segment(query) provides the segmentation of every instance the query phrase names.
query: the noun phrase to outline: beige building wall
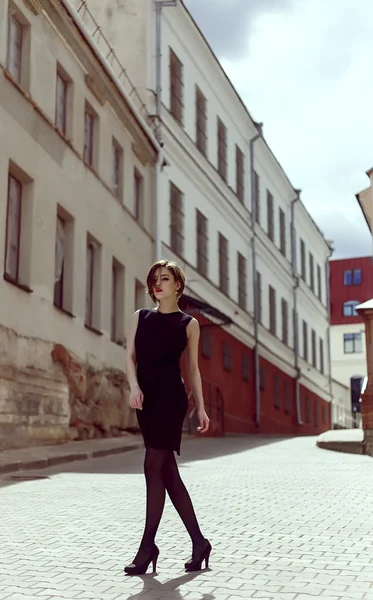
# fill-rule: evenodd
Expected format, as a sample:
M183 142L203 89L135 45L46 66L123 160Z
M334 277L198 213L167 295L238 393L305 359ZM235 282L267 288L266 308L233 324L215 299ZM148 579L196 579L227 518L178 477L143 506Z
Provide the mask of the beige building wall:
M10 1L0 3L0 127L2 143L0 147L0 268L4 268L10 233L7 240L7 221L10 175L22 185L18 275L13 282L5 275L0 280L0 447L116 434L133 423L133 415L127 410L126 381L124 373L126 339L130 317L134 310L146 302L143 283L153 256L155 166L158 151L152 133L134 114L114 79L64 9L63 3ZM65 221L65 241L62 309L54 306L57 216ZM22 26L22 57L20 78L16 75L7 50L9 16ZM67 81L66 131L63 135L56 128L56 92L57 72ZM94 249L92 319L88 328L86 313L87 271L87 241L92 242ZM87 106L94 115L93 144L93 165L89 166L84 162L85 110ZM118 147L119 165L114 178L113 142ZM113 294L113 260L116 270L116 290Z

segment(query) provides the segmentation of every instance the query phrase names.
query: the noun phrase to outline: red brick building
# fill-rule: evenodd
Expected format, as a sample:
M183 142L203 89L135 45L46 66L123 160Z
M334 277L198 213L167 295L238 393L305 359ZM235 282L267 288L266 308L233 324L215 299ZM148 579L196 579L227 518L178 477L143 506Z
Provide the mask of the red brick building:
M257 433L307 435L315 435L331 428L330 403L324 401L309 390L300 385L300 408L296 404L296 381L268 361L260 358L260 426L256 426L255 385L255 359L253 349L247 347L229 333L229 320L225 322L224 328L209 320L194 300L187 297L182 301L182 309L194 316L200 323L201 337L199 363L203 384L206 409L211 420L211 434L218 435L224 433ZM303 424L298 424L298 409L302 416ZM185 375L185 362L182 369ZM215 317L217 311L211 310ZM220 316L224 323L224 315Z

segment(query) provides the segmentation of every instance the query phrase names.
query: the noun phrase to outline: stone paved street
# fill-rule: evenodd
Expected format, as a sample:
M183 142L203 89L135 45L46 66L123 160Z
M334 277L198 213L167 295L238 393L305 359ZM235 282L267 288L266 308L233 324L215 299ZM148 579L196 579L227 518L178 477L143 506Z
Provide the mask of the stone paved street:
M314 598L373 600L373 461L369 457L335 453L315 448L315 438L293 439L239 438L192 440L184 443L181 461L181 471L191 493L206 536L210 538L214 548L209 570L194 574L184 574L183 563L190 555L189 539L171 504L167 503L157 540L161 551L157 576L123 577L122 567L134 557L143 526L144 507L144 485L142 471L142 450L111 457L76 463L32 474L48 479L15 482L3 475L0 487L0 600L48 599L139 600L235 600L252 598L283 600L304 600Z

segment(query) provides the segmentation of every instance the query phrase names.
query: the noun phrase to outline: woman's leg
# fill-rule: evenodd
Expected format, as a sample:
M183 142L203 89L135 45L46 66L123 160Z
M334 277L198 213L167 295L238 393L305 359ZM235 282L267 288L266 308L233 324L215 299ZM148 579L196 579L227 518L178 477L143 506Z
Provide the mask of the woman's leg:
M163 471L164 480L167 492L173 504L184 524L192 540L194 550L198 550L206 545L206 541L201 532L195 513L191 499L187 490L181 478L173 451L168 451L167 458L164 464Z
M169 451L160 449L148 448L146 450L144 464L144 471L146 482L146 519L144 531L139 550L134 560L134 564L141 564L146 560L154 545L155 538L162 515L165 502L165 486L163 474L163 468L168 456Z

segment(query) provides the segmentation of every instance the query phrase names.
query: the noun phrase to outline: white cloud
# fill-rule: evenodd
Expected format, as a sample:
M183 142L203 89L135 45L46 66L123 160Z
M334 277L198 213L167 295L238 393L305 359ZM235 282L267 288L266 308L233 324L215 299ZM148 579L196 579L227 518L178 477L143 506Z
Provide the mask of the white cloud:
M369 0L298 0L284 12L269 12L264 10L251 22L248 49L238 58L220 59L224 68L255 119L264 123L264 134L269 144L287 173L294 186L303 190L302 197L308 209L328 239L335 239L336 255L371 254L371 238L354 194L369 186L365 171L373 165L373 83L370 78L373 62L373 3ZM224 22L214 19L215 27L227 33ZM198 0L202 4L209 5L209 0Z

